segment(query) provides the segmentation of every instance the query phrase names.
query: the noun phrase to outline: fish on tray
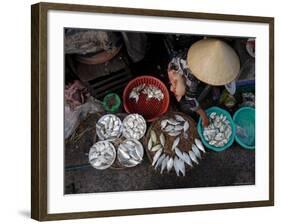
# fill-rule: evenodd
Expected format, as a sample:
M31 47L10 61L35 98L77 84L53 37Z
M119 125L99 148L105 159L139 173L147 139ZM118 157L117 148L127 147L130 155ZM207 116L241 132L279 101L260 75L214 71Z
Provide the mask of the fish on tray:
M202 158L202 154L206 153L205 149L202 143L199 139L195 138L191 148L188 152L180 149L180 143L182 140L187 141L188 137L188 131L190 126L189 122L180 115L177 114L173 117L165 119L160 121L161 131L158 138L156 132L152 129L148 136L148 143L147 147L152 155L152 165L156 171L159 169L161 174L166 170L168 173L174 170L177 176L185 176L186 172L186 167L193 167L195 163L197 166ZM164 133L168 135L173 137L173 141L170 149L167 149L167 141L171 139L171 137L167 138ZM164 149L174 153L166 153Z

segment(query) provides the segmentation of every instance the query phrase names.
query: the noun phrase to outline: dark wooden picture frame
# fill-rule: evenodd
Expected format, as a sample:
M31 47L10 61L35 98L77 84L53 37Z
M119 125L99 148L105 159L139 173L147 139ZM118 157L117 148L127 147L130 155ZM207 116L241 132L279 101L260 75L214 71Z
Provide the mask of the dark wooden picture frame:
M31 107L32 145L31 150L32 160L31 169L32 173L31 184L31 218L41 221L49 220L70 219L132 215L148 214L207 210L249 207L270 206L274 206L274 18L268 17L244 16L202 13L171 11L125 8L106 7L100 6L78 5L47 3L39 3L31 6L31 26L32 30L31 35L32 40L31 51L31 57L32 61L31 68L31 85L32 89L31 94ZM93 12L117 14L123 14L153 16L181 18L191 18L198 19L261 23L269 25L269 87L270 91L269 96L269 184L269 200L259 201L224 203L197 205L178 206L155 208L147 208L119 210L78 212L74 213L48 214L47 189L47 126L48 122L47 117L47 46L47 14L49 10L56 10L86 12Z

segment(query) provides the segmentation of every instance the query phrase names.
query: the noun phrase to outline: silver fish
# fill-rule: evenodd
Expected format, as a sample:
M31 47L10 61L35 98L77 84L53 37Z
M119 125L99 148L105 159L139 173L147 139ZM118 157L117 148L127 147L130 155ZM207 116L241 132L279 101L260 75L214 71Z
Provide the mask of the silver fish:
M150 136L152 139L153 144L156 144L157 140L156 134L154 130L151 130L150 135Z
M179 159L178 162L179 171L181 172L184 177L185 175L185 168L184 161L181 159Z
M180 123L180 122L172 118L170 118L169 120L168 118L168 123L174 126L181 124Z
M188 154L189 153L183 152L183 159L189 166L193 167L192 161L191 160Z
M153 145L152 138L150 136L148 143L148 149L151 150Z
M189 128L189 124L187 120L184 124L184 129L183 127L184 131L185 133Z
M176 113L175 118L176 120L181 122L185 122L185 119L181 116L177 114Z
M126 167L131 167L135 166L141 162L143 157L143 148L140 142L135 139L129 139L131 140L126 140L119 145L118 148L117 153L119 162Z
M191 160L197 164L199 164L198 160L197 160L196 156L193 151L190 151L188 152L191 159Z
M167 171L170 172L173 167L174 161L172 157L171 156L167 163Z
M197 158L202 159L201 156L200 152L196 145L194 144L192 144L192 150Z
M175 132L168 132L168 135L174 137L180 135L182 133L179 131Z
M112 139L116 138L120 136L122 131L122 123L121 121L116 115L112 114L107 114L103 116L97 121L96 128L96 132L100 140Z
M152 152L158 151L158 150L163 148L161 144L160 144L153 146L151 149Z
M195 144L198 148L199 149L203 152L206 153L205 149L201 141L197 138L195 138Z
M157 161L162 153L163 150L161 149L159 150L155 153L155 154L153 158L152 166L154 166Z
M103 169L109 168L113 163L116 157L116 152L113 144L108 141L98 141L100 142L96 142L90 149L88 156L89 162L94 168L102 170Z
M157 101L161 101L164 97L164 95L162 91L162 90L157 87L153 85L149 85L145 87L142 91L142 93L147 95L146 99L148 100L150 99L154 99L152 98L159 100Z
M167 165L167 163L170 158L169 156L166 156L164 160L163 160L161 165L161 169L160 173L162 174L165 169Z
M214 139L217 141L220 141L224 139L224 137L225 137L223 133L220 133L216 134L216 135Z
M168 120L166 119L165 119L161 121L161 129L163 130L167 125Z
M165 137L163 133L161 133L160 136L160 142L163 147L165 146Z
M178 147L175 147L175 152L178 157L182 159L183 157L183 155L181 151Z
M212 119L214 119L216 115L216 112L212 112L209 117Z
M119 148L118 154L119 152L120 154L120 156L126 160L130 159L130 157L127 151L126 151L120 147Z
M172 125L167 125L165 129L163 130L166 132L172 132L170 131L174 130L174 126Z
M180 140L180 139L178 136L174 141L172 146L172 150L174 150L177 145L179 144Z
M158 169L156 168L159 167L162 163L163 159L164 160L166 156L165 154L162 154L157 161L154 167L154 169Z
M134 138L135 139L139 139L143 137L146 131L146 122L144 118L141 115L137 114L130 114L126 116L123 121L123 136L128 139Z
M174 128L175 131L180 131L185 127L181 125L180 125L176 125Z
M174 161L174 168L177 175L178 176L180 176L179 170L178 161L179 160L177 156L175 156Z

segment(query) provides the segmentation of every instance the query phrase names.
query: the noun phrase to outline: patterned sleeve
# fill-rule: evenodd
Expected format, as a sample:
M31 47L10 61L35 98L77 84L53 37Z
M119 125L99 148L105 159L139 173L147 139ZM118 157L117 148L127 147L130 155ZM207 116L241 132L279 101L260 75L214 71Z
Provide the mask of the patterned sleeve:
M180 102L180 106L181 108L184 112L188 112L188 110L195 111L197 111L199 108L200 107L199 103L196 99L196 98L185 96L185 98L184 96Z

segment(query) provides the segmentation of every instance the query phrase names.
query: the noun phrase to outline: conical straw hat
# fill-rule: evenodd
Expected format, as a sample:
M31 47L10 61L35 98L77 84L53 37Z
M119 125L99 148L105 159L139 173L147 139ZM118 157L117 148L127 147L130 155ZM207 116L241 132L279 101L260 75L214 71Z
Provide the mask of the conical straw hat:
M198 41L191 46L188 52L187 59L187 64L192 73L196 78L205 83L216 86L223 85L227 84L234 80L238 76L240 69L240 62L238 57L234 50L230 46L224 42L220 40L216 39L205 39Z

